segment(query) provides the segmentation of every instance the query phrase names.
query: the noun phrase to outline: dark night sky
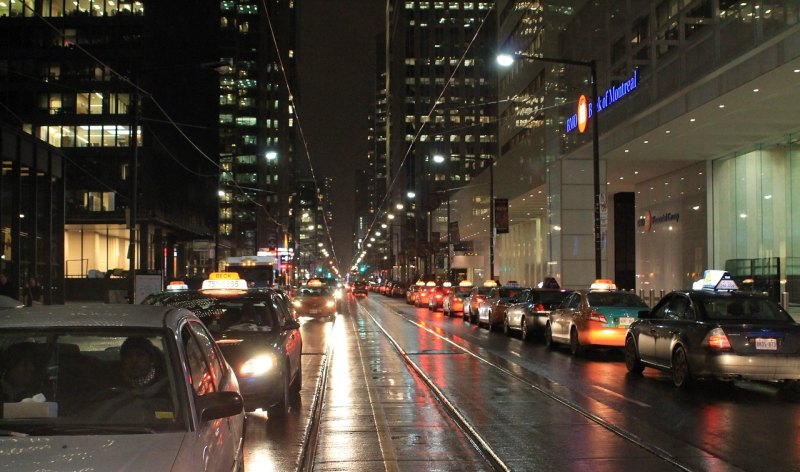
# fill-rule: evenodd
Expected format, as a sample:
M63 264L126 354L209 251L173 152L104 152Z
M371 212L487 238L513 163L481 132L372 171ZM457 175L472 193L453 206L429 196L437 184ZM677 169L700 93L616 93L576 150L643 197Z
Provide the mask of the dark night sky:
M385 0L299 0L297 4L298 78L298 113L316 178L333 177L334 224L332 230L335 251L343 271L347 271L351 262L355 211L354 187L366 183L353 181L355 169L366 167L368 120L374 106L375 60L376 36L383 31ZM297 154L301 169L308 169L304 146L301 142Z

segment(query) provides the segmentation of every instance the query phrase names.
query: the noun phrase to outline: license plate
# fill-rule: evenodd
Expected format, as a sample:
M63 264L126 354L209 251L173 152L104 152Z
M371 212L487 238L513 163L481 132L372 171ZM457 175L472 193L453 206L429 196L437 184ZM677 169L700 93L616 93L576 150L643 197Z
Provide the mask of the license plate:
M318 314L319 312L319 310L317 309L310 309L309 312L311 314Z
M777 350L777 339L773 338L756 338L755 342L757 350Z
M618 319L618 323L620 327L627 327L634 322L634 318L630 317L621 317Z

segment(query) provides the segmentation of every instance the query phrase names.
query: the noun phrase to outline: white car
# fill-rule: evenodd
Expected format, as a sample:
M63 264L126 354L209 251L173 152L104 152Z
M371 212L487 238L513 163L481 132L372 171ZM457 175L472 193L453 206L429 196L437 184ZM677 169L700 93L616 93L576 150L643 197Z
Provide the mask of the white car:
M84 307L68 305L26 308L24 315L18 310L0 310L0 395L3 407L0 419L0 449L14 452L4 457L3 464L9 470L21 471L60 468L67 464L73 470L234 471L243 469L243 402L236 377L202 322L189 310L160 306L128 305L93 305Z

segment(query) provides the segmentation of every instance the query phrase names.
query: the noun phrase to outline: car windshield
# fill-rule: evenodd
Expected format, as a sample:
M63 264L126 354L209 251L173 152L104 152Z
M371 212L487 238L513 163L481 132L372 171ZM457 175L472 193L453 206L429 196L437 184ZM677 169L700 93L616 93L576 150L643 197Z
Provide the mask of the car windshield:
M742 296L733 296L729 297L709 298L703 300L702 304L708 319L722 321L729 320L793 322L791 316L782 309L777 303L765 298L758 298Z
M273 301L268 292L255 289L246 294L237 296L216 296L200 291L190 291L164 295L160 297L150 297L142 302L143 304L166 305L188 309L198 316L212 333L223 331L273 331L275 322L272 315Z
M298 291L298 296L330 296L329 290L325 287L320 287L302 286Z
M590 306L597 307L633 307L648 308L645 302L637 295L633 293L623 292L590 292L588 295L588 302Z
M478 289L478 295L486 296L490 294L492 289L491 287L481 287L479 288Z
M181 370L171 367L180 363L166 344L170 338L162 331L127 328L80 329L72 328L68 331L7 329L0 331L0 390L3 406L0 430L29 435L49 435L137 434L188 430L185 394L175 386L184 384Z

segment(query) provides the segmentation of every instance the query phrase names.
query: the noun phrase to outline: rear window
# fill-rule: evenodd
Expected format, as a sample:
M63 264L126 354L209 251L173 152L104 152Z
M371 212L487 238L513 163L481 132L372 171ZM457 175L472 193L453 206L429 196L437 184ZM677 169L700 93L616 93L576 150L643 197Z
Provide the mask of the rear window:
M466 296L470 293L472 288L470 287L456 287L455 290L455 294L462 296Z
M478 288L478 294L481 295L486 296L490 294L492 289L492 287L482 287Z
M706 315L709 319L722 321L729 320L764 321L782 321L793 322L791 316L787 313L776 303L767 299L744 297L732 297L709 298L702 301Z
M505 301L516 300L519 296L522 291L521 289L500 289L500 298Z
M588 294L588 301L590 306L599 307L639 307L647 309L648 307L644 301L636 294L624 292L593 292Z
M563 299L569 294L565 292L555 291L550 292L532 292L534 300L545 304L560 304Z

